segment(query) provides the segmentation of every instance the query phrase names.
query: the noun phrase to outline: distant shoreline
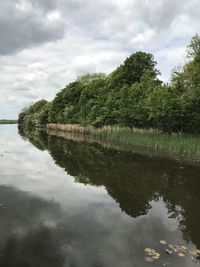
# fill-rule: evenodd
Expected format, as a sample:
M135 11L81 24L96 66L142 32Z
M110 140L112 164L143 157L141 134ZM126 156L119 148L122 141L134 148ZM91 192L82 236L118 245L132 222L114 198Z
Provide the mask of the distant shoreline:
M2 119L1 121L0 119L0 124L17 124L18 122L18 120L10 120Z

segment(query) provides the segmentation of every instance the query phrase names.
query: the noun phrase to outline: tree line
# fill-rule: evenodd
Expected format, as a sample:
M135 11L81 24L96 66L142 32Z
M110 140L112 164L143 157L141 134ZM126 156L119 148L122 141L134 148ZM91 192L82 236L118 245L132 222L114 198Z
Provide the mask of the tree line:
M200 133L200 37L197 33L192 39L190 44L187 48L187 63L180 67L173 70L170 83L165 84L159 78L159 72L156 67L156 62L152 54L139 51L133 54L129 57L115 70L108 75L102 73L88 74L79 76L75 81L69 84L56 95L53 101L49 102L42 100L38 101L22 111L19 115L18 121L20 125L31 128L44 126L48 123L71 124L92 125L96 127L101 127L105 125L116 125L128 127L149 128L155 128L167 133L175 132Z

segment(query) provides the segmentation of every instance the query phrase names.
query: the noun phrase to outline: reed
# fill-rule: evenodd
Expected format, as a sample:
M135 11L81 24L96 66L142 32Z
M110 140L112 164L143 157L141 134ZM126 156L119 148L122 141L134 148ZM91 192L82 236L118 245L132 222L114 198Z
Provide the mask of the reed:
M84 127L80 125L72 125L68 124L64 125L60 124L48 124L47 127L49 129L60 131L68 132L78 134L88 135L94 138L94 139L106 142L111 142L117 144L122 144L130 147L130 150L133 150L135 146L145 149L153 151L156 153L169 153L192 159L192 160L199 161L200 159L200 136L181 134L182 133L165 134L157 130L151 129L142 129L114 126L106 126L101 128L97 128L90 126Z
M80 125L74 124L57 124L49 123L51 124L47 124L47 129L51 129L60 131L64 131L74 133L84 134L88 135L86 134L91 134L92 131L94 131L94 127L90 126L86 126L86 127Z

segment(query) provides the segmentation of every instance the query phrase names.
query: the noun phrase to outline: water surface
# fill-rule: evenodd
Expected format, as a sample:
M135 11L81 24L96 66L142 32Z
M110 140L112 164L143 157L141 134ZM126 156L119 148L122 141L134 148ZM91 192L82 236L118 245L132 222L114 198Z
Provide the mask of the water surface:
M200 197L200 165L193 166L166 159L153 158L147 156L104 148L99 145L85 142L76 142L48 135L43 132L35 134L28 132L19 134L16 125L0 125L0 132L0 266L25 267L61 267L65 266L76 267L100 267L165 266L182 267L200 266L199 260L194 261L188 253L186 257L175 255L168 256L165 252L166 246L160 245L159 241L163 239L172 244L180 241L190 250L200 248L200 215L199 211ZM144 249L148 247L153 248L161 254L160 260L150 263L146 263Z

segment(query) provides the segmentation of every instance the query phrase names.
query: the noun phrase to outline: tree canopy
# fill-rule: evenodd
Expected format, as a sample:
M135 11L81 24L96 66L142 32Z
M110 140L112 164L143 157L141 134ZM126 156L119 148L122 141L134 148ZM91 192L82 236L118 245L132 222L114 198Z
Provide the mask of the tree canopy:
M187 53L188 59L187 63L180 68L173 71L170 84L163 84L159 79L159 72L156 67L156 62L152 54L140 51L133 54L129 57L117 68L111 74L107 75L100 73L87 74L79 76L75 81L69 84L56 95L52 102L48 102L44 100L40 100L21 112L19 115L19 124L31 127L39 126L43 126L48 123L53 123L91 125L98 127L106 125L115 125L144 128L155 128L167 132L177 132L200 133L200 39L199 35L195 35L187 49Z

